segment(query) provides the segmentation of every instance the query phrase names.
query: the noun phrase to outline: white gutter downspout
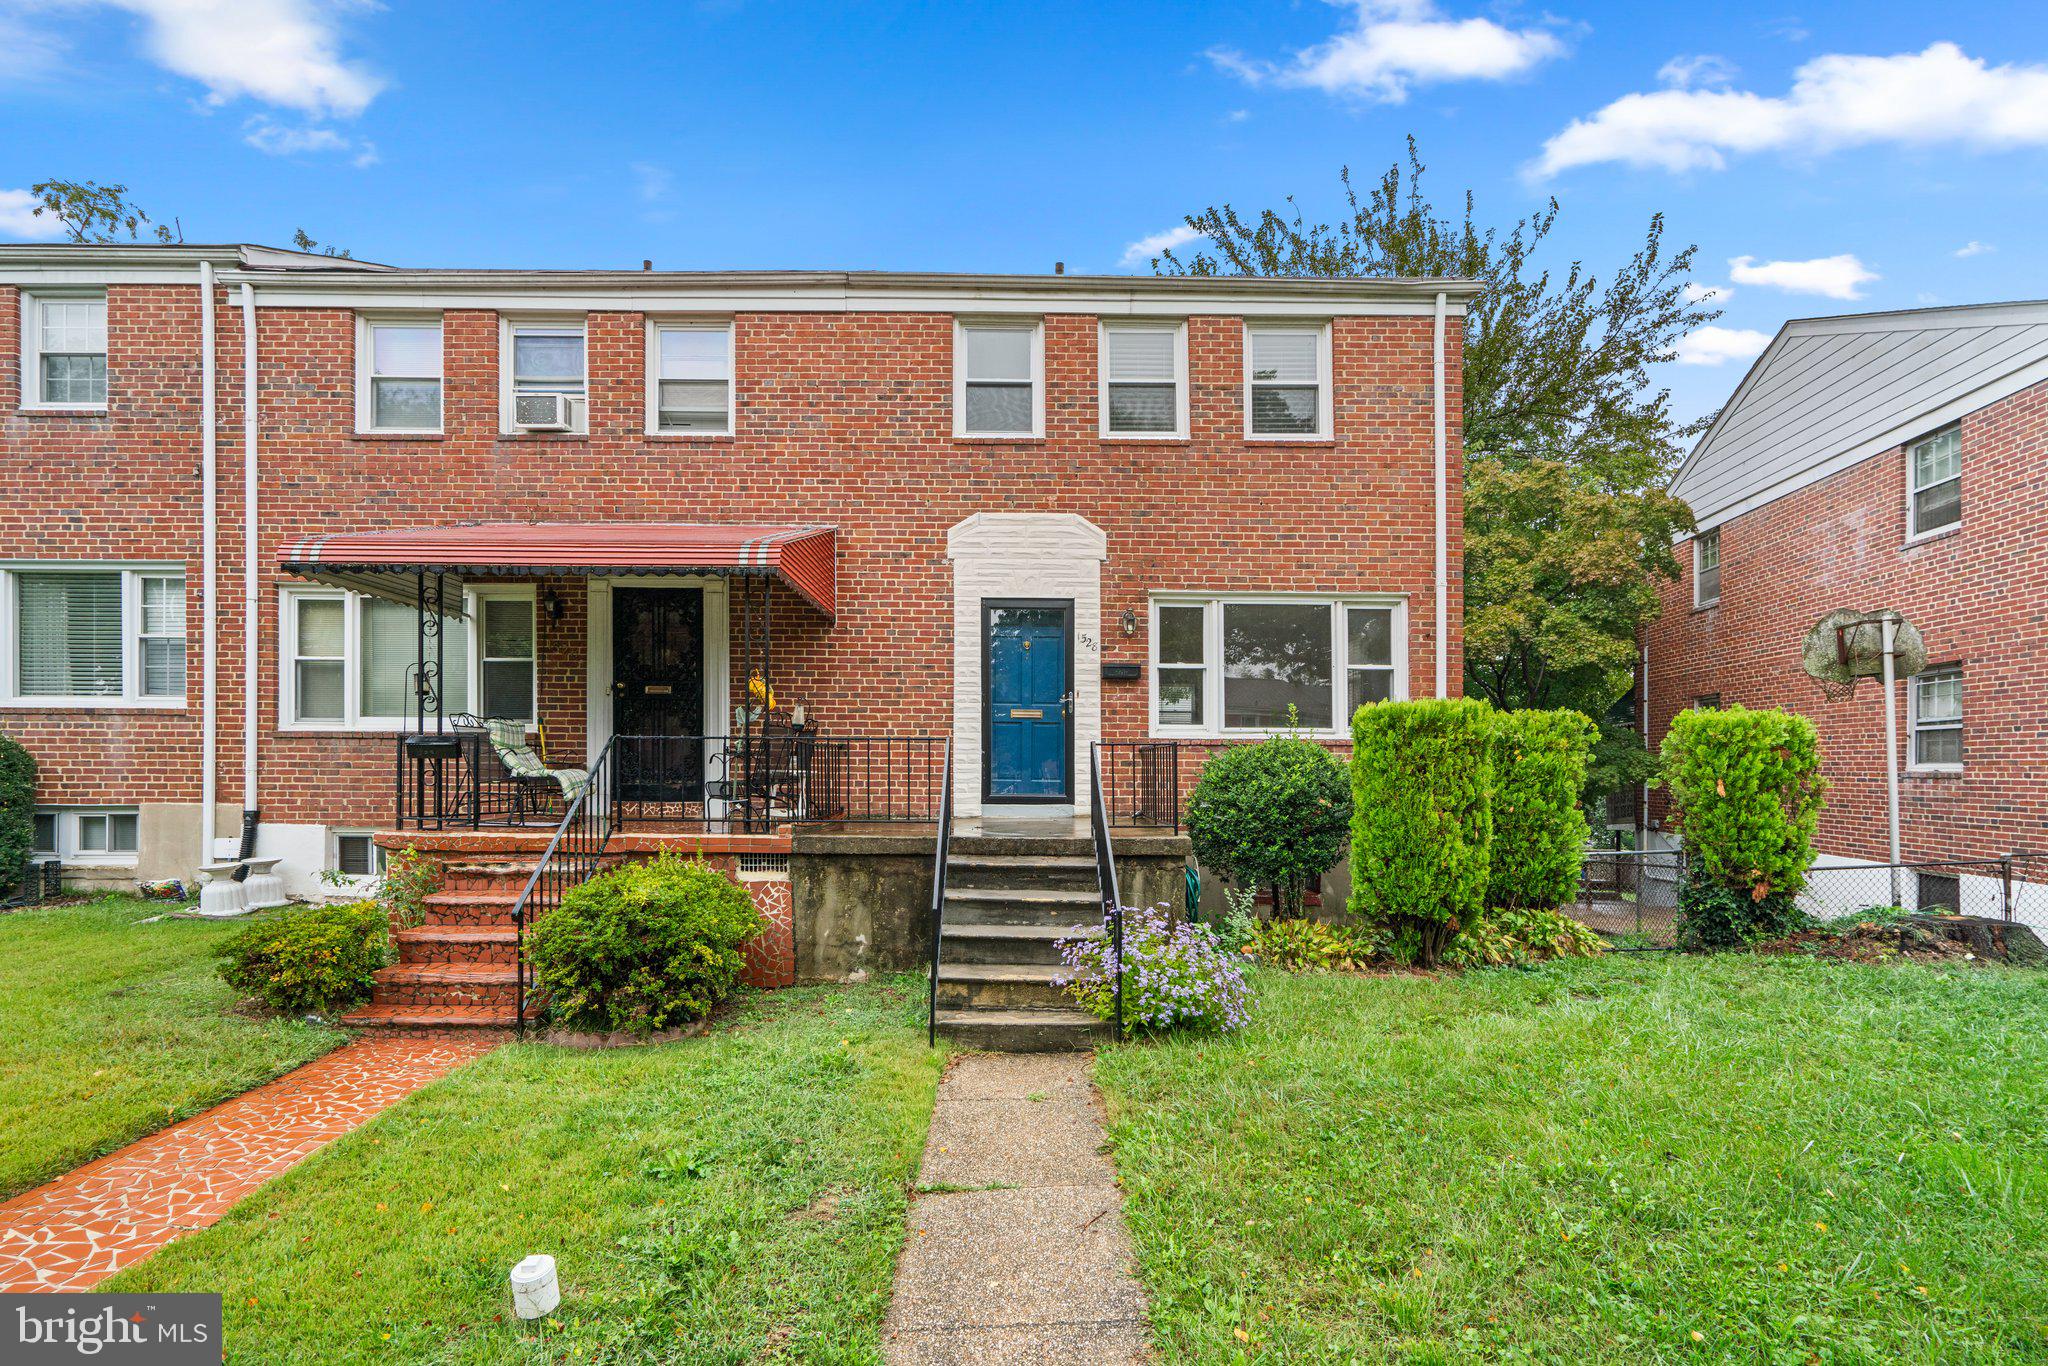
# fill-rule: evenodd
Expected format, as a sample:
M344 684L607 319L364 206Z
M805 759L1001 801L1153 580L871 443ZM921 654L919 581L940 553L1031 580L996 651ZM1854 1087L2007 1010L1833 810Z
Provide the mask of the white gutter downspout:
M1448 593L1447 426L1445 384L1446 374L1445 356L1447 295L1439 291L1435 299L1433 360L1435 539L1435 697L1448 698Z
M246 828L247 815L257 810L259 637L258 528L258 355L256 306L253 286L245 281L240 286L243 336L243 435L244 457L243 484L243 611L244 615L242 808Z
M216 326L214 269L210 261L200 263L202 367L202 630L201 801L200 826L202 847L199 862L202 866L215 863L217 782L217 592L218 526L216 470L217 442Z

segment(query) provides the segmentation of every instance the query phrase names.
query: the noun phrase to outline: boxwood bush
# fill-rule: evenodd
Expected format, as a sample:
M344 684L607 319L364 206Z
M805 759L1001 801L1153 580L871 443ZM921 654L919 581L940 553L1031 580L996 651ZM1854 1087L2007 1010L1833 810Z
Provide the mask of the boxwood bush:
M703 1018L737 986L744 967L743 946L765 927L747 891L705 862L664 854L650 861L624 864L568 891L557 908L536 920L527 936L527 949L536 988L545 993L553 1021L572 1029L647 1034Z
M1661 746L1665 774L1687 859L1687 876L1681 891L1678 931L1681 945L1708 948L1730 946L1772 936L1799 922L1795 899L1804 886L1825 789L1819 768L1817 732L1809 719L1777 710L1754 711L1735 706L1679 712Z
M221 977L232 987L283 1013L337 1015L368 998L374 986L374 975L389 959L388 922L382 906L365 901L340 905L307 907L285 910L256 921L218 947Z
M1249 885L1274 887L1281 916L1299 916L1304 891L1343 856L1351 819L1351 790L1341 761L1322 745L1296 736L1284 735L1223 750L1209 759L1191 793L1185 817L1192 850L1200 866Z
M1490 880L1494 713L1484 702L1467 698L1381 703L1359 709L1353 720L1351 888L1350 909L1364 920L1382 924L1403 944L1412 942L1416 960L1427 968L1436 966L1458 928L1483 910Z
M1488 907L1499 910L1556 907L1576 895L1590 828L1580 802L1597 728L1578 710L1531 710L1498 713L1493 734L1492 837Z
M13 890L15 880L32 854L34 837L34 791L37 772L35 761L26 749L11 737L0 735L0 893Z

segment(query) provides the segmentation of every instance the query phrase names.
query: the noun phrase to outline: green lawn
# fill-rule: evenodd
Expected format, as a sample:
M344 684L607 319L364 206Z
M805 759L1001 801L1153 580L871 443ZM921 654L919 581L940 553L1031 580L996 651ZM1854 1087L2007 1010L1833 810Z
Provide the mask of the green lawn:
M645 1049L581 1052L536 1045L507 1046L433 1084L258 1192L215 1227L174 1244L102 1287L111 1291L222 1291L230 1359L279 1362L879 1360L879 1334L942 1057L925 1046L922 985L905 979L860 987L800 989L751 998L709 1036ZM510 1318L505 1287L510 1265L535 1250L557 1256L566 1302L539 1345Z
M1207 1361L2001 1361L2048 1358L2048 974L1649 954L1442 978L1259 975L1254 1024L1240 1036L1128 1045L1100 1055L1116 1156L1164 1359Z
M287 1071L341 1043L342 1033L291 1021L252 1019L229 1013L237 998L217 977L211 948L236 930L233 922L178 920L136 923L173 907L128 897L108 897L83 903L0 914L0 1159L0 1198L5 1198Z

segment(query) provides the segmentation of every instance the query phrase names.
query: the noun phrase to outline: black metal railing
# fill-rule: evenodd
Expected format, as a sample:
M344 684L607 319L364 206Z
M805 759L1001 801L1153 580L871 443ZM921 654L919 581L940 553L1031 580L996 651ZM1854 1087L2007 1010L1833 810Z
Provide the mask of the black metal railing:
M784 730L738 736L619 735L612 740L617 801L611 816L620 827L722 833L760 833L803 823L922 824L935 822L951 754L948 736L841 736ZM400 735L397 746L398 828L424 830L556 826L565 814L561 783L551 777L515 775L505 766L480 724L452 725L445 734Z
M928 986L928 1046L936 1046L937 989L940 969L944 903L946 895L953 805L949 740L942 756L944 762L938 809L929 922L931 940L930 975Z
M514 910L516 932L515 1001L517 1030L525 1033L532 972L524 946L528 925L560 905L564 895L599 871L616 824L615 742L607 745L589 771L588 783L568 801L567 808L535 869L522 890Z
M1102 741L1093 746L1099 755L1102 789L1107 798L1105 812L1111 828L1167 829L1179 834L1181 819L1182 741ZM1191 776L1199 767L1191 755L1187 770Z
M1123 933L1123 908L1116 870L1109 811L1106 801L1101 751L1108 746L1100 741L1090 747L1091 797L1091 830L1106 933L1109 937L1108 951L1114 968L1112 1037L1120 1041L1124 1034L1123 1001L1124 973Z

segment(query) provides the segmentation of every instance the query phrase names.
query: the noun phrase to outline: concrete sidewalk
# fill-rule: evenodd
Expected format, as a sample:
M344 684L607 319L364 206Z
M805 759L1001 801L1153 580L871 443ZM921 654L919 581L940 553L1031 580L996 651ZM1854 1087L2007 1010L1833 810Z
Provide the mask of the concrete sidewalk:
M1122 1363L1151 1361L1146 1296L1133 1274L1132 1251L1113 1168L1100 1150L1104 1137L1087 1054L968 1055L952 1066L940 1086L920 1173L921 1194L913 1204L885 1331L887 1360L907 1366L938 1366L942 1363Z

